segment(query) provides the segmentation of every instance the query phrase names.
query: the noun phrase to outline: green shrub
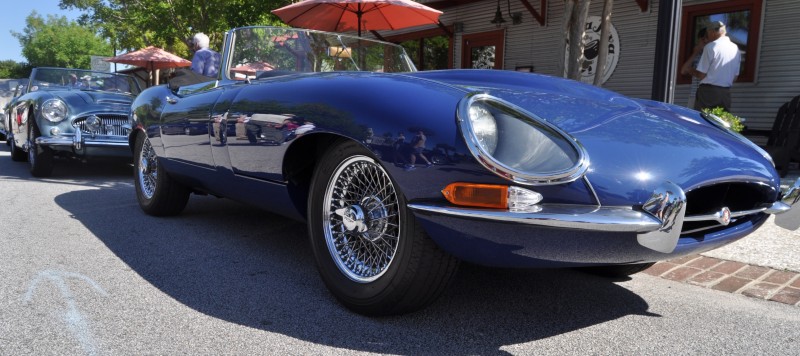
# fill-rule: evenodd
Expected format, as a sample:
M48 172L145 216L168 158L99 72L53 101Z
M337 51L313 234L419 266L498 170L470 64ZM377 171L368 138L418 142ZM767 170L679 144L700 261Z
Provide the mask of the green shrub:
M731 130L737 132L741 132L744 128L743 119L726 111L721 107L716 107L712 109L703 109L703 112L706 113L712 114L720 118L729 124Z

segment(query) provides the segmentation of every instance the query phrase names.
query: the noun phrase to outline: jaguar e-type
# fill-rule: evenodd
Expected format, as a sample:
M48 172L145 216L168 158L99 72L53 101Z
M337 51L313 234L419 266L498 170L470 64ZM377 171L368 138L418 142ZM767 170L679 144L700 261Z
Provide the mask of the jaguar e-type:
M417 71L402 46L338 34L286 28L246 27L233 29L227 34L219 77L213 81L161 85L144 90L132 105L130 145L134 156L135 188L140 207L148 214L161 216L181 213L192 193L226 197L307 223L316 264L325 284L342 304L361 314L382 315L409 312L430 304L442 293L461 261L490 266L522 268L577 267L608 275L630 275L659 261L718 248L754 232L773 214L790 223L798 220L797 189L782 193L778 176L769 155L742 136L729 130L719 118L670 104L626 97L600 88L565 79L515 71L473 70Z

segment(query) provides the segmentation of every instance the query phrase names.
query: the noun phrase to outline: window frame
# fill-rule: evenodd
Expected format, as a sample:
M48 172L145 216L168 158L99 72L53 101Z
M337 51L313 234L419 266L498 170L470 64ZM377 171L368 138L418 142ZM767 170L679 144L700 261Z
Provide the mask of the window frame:
M762 16L763 6L763 0L728 0L696 5L684 6L682 11L681 32L678 63L684 63L692 53L693 38L695 18L699 16L750 10L750 26L748 30L748 41L746 49L747 53L740 74L737 78L737 82L754 82L757 66ZM678 73L677 84L690 84L692 80L690 75L682 75Z
M421 40L427 38L441 36L448 36L448 48L447 69L452 69L454 61L453 54L454 39L452 34L453 28L452 26L445 27L451 32L448 32L440 28L434 28L385 37L385 41L398 44L406 41L417 40ZM416 58L422 68L424 62L424 58ZM424 51L420 48L418 55L420 57L424 56Z
M478 33L466 34L462 36L462 41L461 68L466 69L472 69L471 56L471 51L472 47L489 46L495 46L495 64L493 69L501 70L504 69L505 28L491 31Z

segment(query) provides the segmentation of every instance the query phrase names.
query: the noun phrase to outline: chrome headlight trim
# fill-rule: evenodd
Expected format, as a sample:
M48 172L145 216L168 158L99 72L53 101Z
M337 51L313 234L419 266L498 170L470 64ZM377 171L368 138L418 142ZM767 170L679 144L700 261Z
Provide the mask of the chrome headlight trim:
M59 99L50 99L41 104L41 112L43 117L49 121L55 123L61 122L67 118L67 112L68 114L67 106L65 102Z
M732 131L731 129L731 125L727 122L718 116L711 113L701 112L700 113L703 118L708 122L717 127L725 130Z
M572 182L583 176L590 166L590 160L584 147L571 136L556 126L517 106L499 98L483 93L473 93L462 99L458 106L457 121L462 134L471 153L481 165L501 177L523 185L551 185ZM549 134L567 145L573 152L569 153L575 157L564 168L543 172L536 172L521 170L513 167L507 162L502 162L493 156L485 147L486 142L480 138L470 118L470 110L477 104L488 105L519 121L540 133L545 129ZM503 141L503 132L497 131L496 143ZM479 135L485 136L486 132Z
M701 117L714 126L719 128L724 131L730 134L740 141L744 143L758 152L762 156L770 162L774 168L775 164L771 156L766 151L744 136L737 132L733 131L728 123L718 116L710 113L700 112Z

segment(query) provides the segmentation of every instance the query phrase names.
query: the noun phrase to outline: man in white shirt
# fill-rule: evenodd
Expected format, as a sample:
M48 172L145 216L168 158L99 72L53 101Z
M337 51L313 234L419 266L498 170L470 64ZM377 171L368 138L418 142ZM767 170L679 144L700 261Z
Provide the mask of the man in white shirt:
M696 68L688 69L691 75L701 80L696 95L694 109L699 110L707 108L721 107L726 111L730 112L731 103L730 88L738 75L740 68L741 56L738 46L732 42L726 33L725 25L719 21L713 21L706 26L709 43L704 48Z

